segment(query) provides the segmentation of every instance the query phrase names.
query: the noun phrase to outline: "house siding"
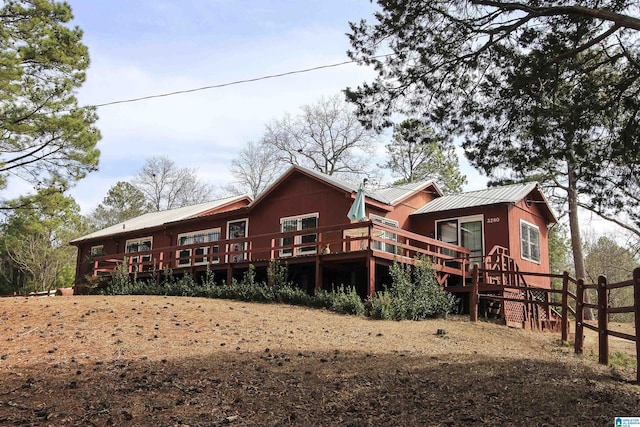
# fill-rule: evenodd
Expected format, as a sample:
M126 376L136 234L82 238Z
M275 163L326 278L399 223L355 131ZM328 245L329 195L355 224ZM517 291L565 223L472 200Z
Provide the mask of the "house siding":
M484 253L488 254L494 246L508 247L510 256L514 259L522 271L545 273L549 273L548 229L547 220L536 202L529 207L524 200L515 204L505 203L439 212L412 215L410 225L411 231L433 238L436 238L435 227L437 221L456 218L479 215L483 215L484 239ZM540 232L540 263L532 262L522 258L520 240L520 223L521 219L538 227ZM550 279L542 278L528 279L529 281L534 280L537 285L550 286Z

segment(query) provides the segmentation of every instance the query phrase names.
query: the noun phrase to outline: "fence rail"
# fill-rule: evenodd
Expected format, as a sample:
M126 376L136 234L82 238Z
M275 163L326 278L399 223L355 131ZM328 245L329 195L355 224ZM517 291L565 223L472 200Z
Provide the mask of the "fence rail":
M561 275L553 274L545 274L515 270L500 270L481 268L475 263L472 273L472 289L469 309L471 321L478 322L478 307L480 299L502 301L510 301L522 303L526 307L533 306L546 308L553 307L561 307L561 333L563 342L568 342L569 328L569 313L575 317L575 330L574 351L577 355L583 353L584 345L584 328L598 332L598 359L601 364L609 365L609 336L635 342L636 352L636 381L640 384L640 268L634 269L632 279L616 283L608 283L606 277L600 276L597 284L588 284L582 279L574 279L566 272ZM527 282L522 279L526 276L545 276L551 278L562 278L562 290L544 288L529 284L525 286L514 286L512 280L503 283L501 287L504 291L528 291L520 298L496 295L482 294L483 287L479 279L490 272L505 277L520 276L516 283ZM634 313L635 335L609 329L609 315L613 313ZM613 289L619 289L633 287L633 305L614 307L609 305L609 292ZM597 311L597 326L585 322L585 310L589 308ZM589 303L586 297L586 290L595 290L597 294L597 303ZM533 290L547 295L543 300L530 297ZM551 301L551 295L561 293L561 303ZM570 291L569 284L574 284L576 288L575 294ZM492 284L490 289L495 289L500 284Z

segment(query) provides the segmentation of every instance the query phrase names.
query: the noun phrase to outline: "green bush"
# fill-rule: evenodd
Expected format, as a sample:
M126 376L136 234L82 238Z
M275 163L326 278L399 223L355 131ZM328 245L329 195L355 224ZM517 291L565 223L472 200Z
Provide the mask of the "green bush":
M320 290L316 291L311 301L312 306L320 308L324 308L341 313L345 314L364 315L366 311L365 306L360 297L357 293L354 287L345 287L344 285L340 285L337 289L332 289L332 291Z
M272 260L267 271L268 283L257 281L255 268L252 264L239 281L235 279L229 284L217 284L212 272L207 270L200 283L196 283L188 274L177 278L169 268L162 271L162 280L158 281L156 275L146 281L139 281L135 274L131 276L126 265L120 266L99 293L115 295L163 295L219 298L261 302L277 302L325 308L340 313L356 315L366 315L379 319L406 319L417 320L445 315L453 310L457 303L456 299L450 294L441 290L429 263L424 260L418 260L414 269L407 265L394 263L390 270L392 284L363 303L355 288L342 285L329 291L319 290L312 296L288 281L287 266Z
M307 306L312 305L312 301L313 297L309 295L306 291L302 289L292 285L288 285L276 289L274 293L275 295L275 301L283 303L298 305L302 305Z
M377 292L373 297L369 297L365 303L367 316L377 319L387 320L395 318L393 299L387 290Z
M334 311L345 314L360 315L365 315L365 306L360 297L357 293L354 286L346 288L342 285L340 285L337 291L333 293L333 300L331 308Z
M328 291L321 289L316 290L311 301L311 304L313 307L330 309L333 305L334 295L334 291Z
M454 310L457 305L457 299L451 294L441 289L430 263L425 258L417 260L414 270L410 265L394 263L389 271L393 281L390 286L385 288L391 301L391 311L385 295L385 300L375 304L385 306L385 315L392 311L392 318L399 320L403 319L416 320L444 316ZM381 312L382 308L375 308Z

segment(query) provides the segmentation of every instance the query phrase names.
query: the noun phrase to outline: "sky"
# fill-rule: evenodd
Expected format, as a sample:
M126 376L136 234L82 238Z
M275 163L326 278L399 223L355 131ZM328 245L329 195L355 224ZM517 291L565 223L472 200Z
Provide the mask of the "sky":
M368 0L327 0L322 2L307 0L108 0L68 0L73 10L74 21L84 32L83 42L88 46L91 60L86 82L78 93L79 105L93 105L145 96L215 85L348 61L348 22L371 18L375 6ZM98 107L98 125L103 136L98 146L101 151L99 170L78 183L71 192L85 214L90 213L118 180L128 181L140 170L146 159L152 156L168 156L179 166L195 168L201 178L219 187L232 180L228 170L232 160L248 141L259 141L267 123L288 113L296 115L301 106L317 102L321 97L335 95L348 86L355 86L374 77L372 70L353 64L242 84L137 102ZM384 134L378 149L380 163L390 135ZM469 187L482 188L485 182L472 179ZM464 173L475 173L469 166Z
M67 0L75 16L71 24L79 26L84 32L83 43L88 46L91 62L86 81L78 93L79 105L94 105L250 79L347 61L349 22L372 18L375 6L368 0ZM354 63L320 70L178 95L99 107L97 125L103 136L97 147L101 150L99 170L77 183L70 192L79 204L83 214L90 214L117 181L130 181L138 172L148 157L166 156L174 160L177 166L195 168L201 178L219 188L232 181L228 169L232 160L249 141L259 141L267 123L288 113L296 116L301 106L315 103L322 97L338 94L348 86L353 87L374 77L372 70ZM461 170L469 177L465 191L485 188L487 179L470 167L460 150ZM379 144L377 163L383 162L384 146L391 135L383 134ZM13 187L18 194L24 194L24 188Z

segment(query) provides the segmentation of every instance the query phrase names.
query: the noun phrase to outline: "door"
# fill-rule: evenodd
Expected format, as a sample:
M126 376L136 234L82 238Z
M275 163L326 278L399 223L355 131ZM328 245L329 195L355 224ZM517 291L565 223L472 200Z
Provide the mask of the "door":
M318 227L318 213L295 217L281 218L280 223L282 232L293 231L297 231L309 229L314 229ZM313 244L317 242L317 235L314 233L311 234L299 235L287 237L281 239L281 246L295 245L307 243ZM310 254L318 252L315 245L292 248L283 248L280 252L280 256L288 256Z
M227 257L227 261L236 262L248 259L247 248L248 250L248 244L245 240L241 242L234 242L226 246L229 253ZM248 219L243 219L241 220L232 221L227 223L227 233L228 239L242 239L247 237L248 229Z

